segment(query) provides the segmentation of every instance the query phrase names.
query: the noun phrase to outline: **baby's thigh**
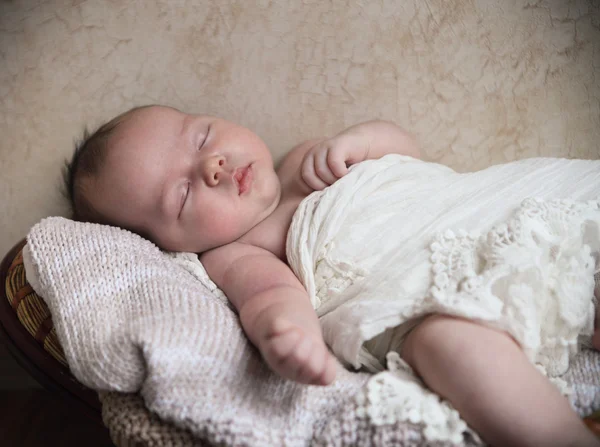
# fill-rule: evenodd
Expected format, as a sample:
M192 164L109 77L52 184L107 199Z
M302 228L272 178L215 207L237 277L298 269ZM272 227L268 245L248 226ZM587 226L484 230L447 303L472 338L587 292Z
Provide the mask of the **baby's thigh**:
M434 314L423 319L404 337L400 354L403 359L420 375L426 380L430 369L436 371L438 376L441 370L446 374L468 374L471 362L475 363L489 354L486 350L490 347L498 352L493 353L501 358L509 351L511 356L517 350L522 352L520 347L512 337L505 332L462 318L445 315Z
M427 318L407 335L401 355L415 370L431 390L449 401L467 423L492 445L595 445L589 442L591 438L565 398L549 380L536 369L519 346L508 334L468 320L439 315L435 315ZM573 443L564 442L573 439L577 440Z

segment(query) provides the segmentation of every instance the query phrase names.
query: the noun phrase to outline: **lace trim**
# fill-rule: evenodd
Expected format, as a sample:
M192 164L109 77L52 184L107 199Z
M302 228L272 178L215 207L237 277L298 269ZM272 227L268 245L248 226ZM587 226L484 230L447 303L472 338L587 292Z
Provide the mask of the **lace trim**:
M591 298L594 293L595 254L600 250L600 217L598 202L578 203L565 200L547 202L533 199L526 199L512 219L483 235L448 231L437 236L431 245L433 270L433 284L430 291L439 311L489 322L510 333L522 346L529 358L551 376L561 375L567 370L570 358L579 350L579 335L591 335L593 331L594 304Z
M444 441L454 444L462 444L464 440L464 434L468 433L476 439L477 436L460 417L459 413L446 401L424 387L419 379L415 377L410 368L395 352L390 352L387 356L388 371L379 373L372 377L366 385L354 398L357 405L357 416L362 417L367 416L372 424L377 426L390 425L400 422L408 422L421 425L423 429L423 435L429 442Z
M486 321L507 331L520 343L532 362L564 394L570 394L570 388L560 376L568 369L570 359L579 349L578 336L593 332L594 304L594 272L600 280L600 268L596 261L600 247L600 217L598 201L583 204L566 201L542 201L530 199L525 201L512 219L484 234L448 231L437 236L431 245L433 280L429 298L435 302L435 311ZM358 408L376 425L394 424L400 421L422 424L424 436L430 441L447 441L458 444L462 442L466 433L476 436L450 404L425 388L406 363L394 351L387 354L387 371L375 375L356 397Z
M330 254L335 251L335 243L332 241L324 247L323 254L316 262L314 277L315 277L315 287L319 305L331 298L341 293L347 288L368 275L368 272L357 265L347 261L335 259Z

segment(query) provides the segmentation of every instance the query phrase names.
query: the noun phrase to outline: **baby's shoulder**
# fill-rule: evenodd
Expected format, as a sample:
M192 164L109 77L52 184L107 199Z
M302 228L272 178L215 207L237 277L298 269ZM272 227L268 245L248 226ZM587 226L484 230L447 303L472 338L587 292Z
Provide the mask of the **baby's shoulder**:
M237 241L206 251L198 257L209 275L215 283L220 284L228 268L237 261L245 257L255 255L263 255L267 254L273 256L268 251L260 247L250 244Z
M281 183L284 192L294 191L298 190L300 194L306 195L313 191L301 180L301 167L304 157L309 150L319 142L323 140L323 138L314 138L305 141L293 147L283 159L277 169L277 174Z

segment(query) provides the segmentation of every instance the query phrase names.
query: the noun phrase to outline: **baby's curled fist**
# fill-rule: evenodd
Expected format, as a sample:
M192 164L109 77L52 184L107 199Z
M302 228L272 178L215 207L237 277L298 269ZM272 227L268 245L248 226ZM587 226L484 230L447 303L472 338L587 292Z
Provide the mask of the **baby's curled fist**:
M304 156L301 167L301 176L305 183L315 191L321 190L329 186L342 177L347 174L350 165L363 161L367 158L370 144L366 135L357 129L350 128L334 137L322 140L315 144Z
M259 345L259 349L268 365L277 373L283 377L303 384L320 385L327 385L334 381L336 374L337 362L327 348L322 338L310 333L298 325L284 318L278 318L273 321L266 337Z

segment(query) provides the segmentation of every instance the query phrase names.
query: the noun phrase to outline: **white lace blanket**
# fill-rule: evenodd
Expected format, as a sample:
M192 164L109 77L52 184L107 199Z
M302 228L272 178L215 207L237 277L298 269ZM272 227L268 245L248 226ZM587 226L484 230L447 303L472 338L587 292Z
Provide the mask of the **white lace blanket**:
M594 257L600 250L600 161L532 159L495 166L479 172L459 174L447 167L393 154L379 160L367 161L352 168L349 174L324 191L316 192L303 201L294 217L287 239L287 255L289 264L306 287L322 323L325 339L339 359L357 368L364 367L376 371L383 369L388 351L398 351L405 333L423 316L434 312L466 317L507 331L521 344L529 358L565 392L569 389L560 377L567 371L570 361L594 331ZM449 408L408 377L403 383L385 384L385 374L380 385L371 381L373 399L386 401L390 394L405 396L404 409L393 416L382 414L382 418L429 422L434 416L451 422L436 428L430 424L431 437L453 440L464 427ZM411 371L394 353L387 358L387 369Z

